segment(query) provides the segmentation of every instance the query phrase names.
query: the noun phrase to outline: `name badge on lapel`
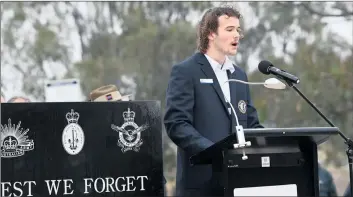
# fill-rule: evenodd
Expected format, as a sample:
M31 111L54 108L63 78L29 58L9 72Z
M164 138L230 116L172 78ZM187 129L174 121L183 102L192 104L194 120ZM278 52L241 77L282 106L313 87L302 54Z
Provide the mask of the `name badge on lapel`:
M200 83L204 83L211 84L213 83L213 79L200 79Z

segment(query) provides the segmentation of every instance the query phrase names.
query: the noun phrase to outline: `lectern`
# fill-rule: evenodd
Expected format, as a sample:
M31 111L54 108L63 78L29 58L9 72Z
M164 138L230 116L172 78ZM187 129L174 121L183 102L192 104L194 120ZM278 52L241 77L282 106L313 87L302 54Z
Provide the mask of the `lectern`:
M302 127L298 128L272 128L250 129L244 129L246 139L251 141L252 145L244 149L248 158L247 160L242 160L243 153L241 149L236 149L232 148L237 141L235 133L190 158L190 164L195 165L212 164L213 174L213 179L217 179L217 183L221 189L224 196L242 196L246 195L259 196L263 195L270 196L274 196L277 194L283 196L319 196L318 165L317 150L317 146L328 139L332 135L338 134L339 129L336 127ZM283 188L285 188L285 194L279 192ZM244 191L252 191L253 193L244 193Z
M162 123L160 101L122 101L120 102L87 102L7 103L1 104L0 144L1 148L1 187L0 196L4 197L15 196L30 196L37 197L60 196L89 197L107 196L111 197L120 196L164 196L163 179Z

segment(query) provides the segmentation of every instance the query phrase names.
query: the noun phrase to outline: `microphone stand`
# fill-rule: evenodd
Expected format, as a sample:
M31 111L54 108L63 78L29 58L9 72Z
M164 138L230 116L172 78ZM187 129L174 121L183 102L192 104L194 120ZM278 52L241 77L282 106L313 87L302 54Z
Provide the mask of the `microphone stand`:
M350 180L350 194L353 195L353 152L353 141L349 138L344 135L339 129L338 131L340 136L344 139L345 143L348 147L346 151L347 158L348 158L349 170L350 176L349 174ZM290 87L291 87L308 103L324 120L332 127L337 127L317 108L293 83L288 80L286 80L284 79Z

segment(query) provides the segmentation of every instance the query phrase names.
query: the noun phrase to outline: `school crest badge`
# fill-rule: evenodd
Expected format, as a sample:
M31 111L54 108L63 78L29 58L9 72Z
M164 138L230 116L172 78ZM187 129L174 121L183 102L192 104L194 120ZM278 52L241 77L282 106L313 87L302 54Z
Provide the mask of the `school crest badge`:
M247 110L247 105L245 101L244 100L240 100L238 103L238 108L241 113L245 114Z

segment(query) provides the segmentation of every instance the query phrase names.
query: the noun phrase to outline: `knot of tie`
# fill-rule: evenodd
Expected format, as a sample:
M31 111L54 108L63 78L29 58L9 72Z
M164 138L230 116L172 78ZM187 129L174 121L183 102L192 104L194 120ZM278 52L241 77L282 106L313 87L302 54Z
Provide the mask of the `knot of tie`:
M233 65L229 63L225 63L222 67L221 70L223 70L227 71L227 74L229 70L231 74L232 73L233 73L235 69Z

